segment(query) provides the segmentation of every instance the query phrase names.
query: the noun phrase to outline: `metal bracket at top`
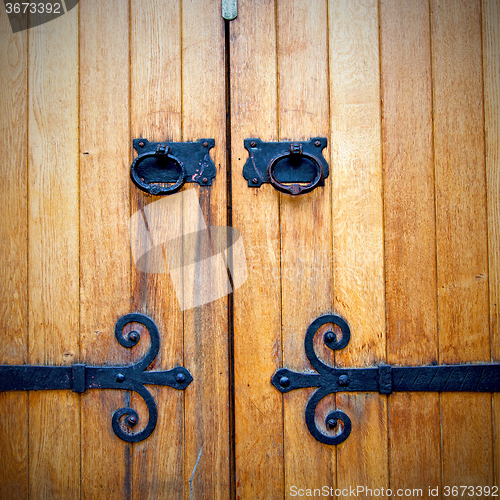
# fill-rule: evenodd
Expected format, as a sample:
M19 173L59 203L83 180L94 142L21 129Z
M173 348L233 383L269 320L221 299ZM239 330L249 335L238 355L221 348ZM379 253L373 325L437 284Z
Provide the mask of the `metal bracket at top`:
M245 139L244 144L249 153L249 157L243 168L243 176L248 182L248 186L256 188L267 182L280 192L292 195L306 194L319 186L324 186L324 180L329 176L329 166L322 153L327 144L327 138L316 137L307 141L293 142L289 141L275 142L265 142L256 138Z
M237 0L222 0L222 17L226 20L230 20L228 21L235 19L237 16Z
M160 195L171 194L179 190L186 182L197 183L203 186L210 186L216 174L216 169L208 151L215 146L215 139L201 139L195 142L150 142L146 139L139 138L133 140L133 146L138 153L131 166L130 174L133 182L142 190L153 195Z
M311 397L306 407L305 414L306 424L311 434L319 441L326 444L339 444L347 439L351 431L351 421L345 413L339 410L331 412L327 415L324 422L325 430L329 435L319 429L315 416L316 410L321 400L332 393L343 392L377 392L388 395L393 392L420 391L446 392L451 391L484 392L500 392L500 364L433 365L429 366L405 367L385 365L366 368L335 368L327 365L319 359L314 349L314 337L322 326L330 324L339 329L338 335L332 329L323 333L323 341L327 347L333 350L343 349L349 343L350 329L345 320L336 315L329 314L320 317L313 321L307 330L305 338L305 353L311 365L318 373L297 373L285 368L277 371L271 379L272 384L282 393L303 388L318 388ZM340 420L342 425L337 425Z

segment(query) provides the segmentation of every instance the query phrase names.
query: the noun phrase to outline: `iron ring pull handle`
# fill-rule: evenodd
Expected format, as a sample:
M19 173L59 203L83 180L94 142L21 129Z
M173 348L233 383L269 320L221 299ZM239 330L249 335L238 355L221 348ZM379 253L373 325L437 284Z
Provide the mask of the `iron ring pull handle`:
M165 144L158 144L155 152L148 152L138 156L133 162L131 168L131 177L133 181L140 189L153 195L161 195L174 193L180 189L184 185L187 176L185 168L182 162L174 156L170 154L171 150L169 146ZM169 186L161 186L144 182L137 174L137 168L146 158L165 158L174 162L181 171L181 173L175 183Z
M291 143L287 152L278 155L272 158L267 167L267 174L270 184L277 190L284 193L294 195L304 194L313 190L324 180L324 171L321 160L309 153L303 151L302 143ZM317 173L315 179L310 183L306 185L302 185L297 183L288 184L284 184L278 181L274 175L274 171L277 163L281 160L295 155L312 160L316 167Z

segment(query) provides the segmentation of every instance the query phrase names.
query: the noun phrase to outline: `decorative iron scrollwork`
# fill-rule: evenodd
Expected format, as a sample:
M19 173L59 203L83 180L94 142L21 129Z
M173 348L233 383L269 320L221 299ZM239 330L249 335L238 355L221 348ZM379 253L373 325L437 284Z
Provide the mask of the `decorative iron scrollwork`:
M182 366L165 371L147 371L159 351L160 342L158 330L154 322L146 316L138 313L131 313L120 318L115 325L115 337L123 347L132 348L140 342L140 334L136 329L124 334L124 327L131 323L142 324L149 332L151 345L146 355L138 362L129 366L103 367L87 366L83 364L77 364L70 366L56 366L6 365L0 366L0 391L70 389L81 394L88 389L117 389L135 391L145 400L149 414L149 419L144 429L138 433L128 432L139 423L139 415L134 409L127 407L117 410L112 417L112 427L116 435L121 439L128 442L139 442L149 437L156 427L157 419L157 406L150 392L146 389L145 385L159 385L168 386L178 390L184 390L194 380L188 370Z
M327 365L318 358L314 349L314 337L319 328L326 324L336 325L343 335L339 341L334 331L328 331L323 336L323 343L333 351L346 347L350 338L350 329L345 320L336 315L328 314L315 319L307 330L304 343L306 355L311 365L318 373L297 373L285 368L278 370L271 379L272 384L282 393L303 388L318 388L307 404L305 412L306 424L311 434L319 441L326 444L339 444L347 439L351 431L351 421L345 413L339 410L331 412L325 419L326 430L337 431L332 435L327 435L318 428L315 415L318 405L322 399L333 393L342 392L377 392L388 395L397 391L427 391L442 392L447 391L496 392L500 390L500 365L496 364L439 365L416 367L395 367L388 365L366 368L335 368Z

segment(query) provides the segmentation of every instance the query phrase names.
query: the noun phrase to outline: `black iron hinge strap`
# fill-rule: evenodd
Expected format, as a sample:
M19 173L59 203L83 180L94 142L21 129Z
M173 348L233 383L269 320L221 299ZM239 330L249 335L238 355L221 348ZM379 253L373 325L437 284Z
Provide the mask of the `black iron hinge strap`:
M0 366L0 391L43 390L72 390L78 393L82 393L89 389L128 389L133 390L136 382L149 385L160 385L169 386L176 389L183 389L189 372L184 367L179 367L166 371L160 371L144 372L133 367L95 367L82 364L75 364L70 366L38 366L28 365L16 366L6 365Z
M382 394L389 394L393 392L424 391L442 392L451 391L496 392L500 387L500 365L490 364L477 364L475 365L450 365L415 367L393 367L389 365L381 365L377 367L357 369L342 369L332 368L327 372L321 374L307 373L298 373L285 369L278 370L272 380L273 385L284 393L295 389L313 387L326 387L332 392L378 392Z
M6 365L0 366L0 391L43 390L72 390L80 394L89 389L117 389L134 391L141 395L148 407L149 419L144 429L136 433L130 432L130 428L136 426L139 420L137 412L131 408L123 408L116 411L112 418L112 427L117 436L128 442L136 442L146 439L154 430L157 420L157 408L153 398L144 385L161 385L184 391L193 379L188 370L181 366L164 371L147 371L159 351L159 334L156 326L150 318L141 314L135 313L126 315L119 319L115 326L115 337L122 346L130 348L138 344L140 337L139 331L132 330L125 334L124 327L131 323L141 324L149 331L151 346L144 358L130 366L105 366L99 367L76 364L69 366L60 366Z
M315 415L317 407L321 400L330 394L340 392L378 392L382 394L390 394L394 392L420 391L447 392L453 391L484 392L500 392L500 364L482 364L436 365L413 367L394 366L383 364L377 367L363 368L336 368L329 366L319 359L314 349L314 338L319 329L330 323L333 329L323 333L323 341L331 350L339 350L347 346L350 338L350 330L345 320L335 315L325 315L316 319L308 328L305 338L305 353L312 367L318 373L297 373L285 368L279 370L273 375L271 382L280 392L284 393L303 388L318 388L307 404L305 413L307 428L317 440L327 444L338 444L346 440L351 431L351 421L344 412L337 410L329 413L325 420L326 431L336 431L334 435L327 435L318 428ZM338 426L340 420L342 425Z
M73 389L74 385L71 366L58 367L36 366L8 366L0 366L0 391L35 390L46 390Z

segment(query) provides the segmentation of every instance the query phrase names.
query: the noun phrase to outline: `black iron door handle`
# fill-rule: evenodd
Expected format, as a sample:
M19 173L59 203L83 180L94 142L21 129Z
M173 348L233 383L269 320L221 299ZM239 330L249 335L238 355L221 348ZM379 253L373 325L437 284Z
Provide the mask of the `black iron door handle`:
M186 179L186 171L182 162L171 154L170 146L160 143L154 151L144 153L135 158L131 167L131 178L136 185L144 191L154 195L162 195L174 193L182 187ZM141 165L149 158L154 158L160 161L163 168L169 162L174 164L180 172L177 179L173 184L166 186L161 186L156 183L150 182L146 182L145 177L146 173L141 170ZM164 180L159 177L158 180Z
M292 142L265 142L259 139L245 139L244 144L249 153L249 157L243 168L243 176L248 182L249 187L258 188L264 183L269 183L276 189L281 192L292 195L305 194L320 186L324 186L324 182L329 174L328 164L321 152L327 146L327 138L317 137L308 141Z
M279 191L288 194L295 195L304 194L311 191L319 185L324 179L324 171L321 160L314 155L303 151L303 147L301 143L291 143L287 152L276 155L268 164L267 171L268 180L273 187ZM295 158L299 159L306 158L312 161L316 169L316 175L313 181L305 185L297 183L285 184L277 180L274 174L274 171L279 161L288 158Z
M332 330L323 334L323 343L332 350L338 350L347 346L350 338L350 330L348 324L340 316L328 314L320 317L313 321L307 330L304 343L306 356L317 373L297 373L285 368L277 371L271 379L272 384L282 393L303 388L318 388L307 404L305 414L306 424L311 434L319 441L326 444L339 444L349 437L352 426L349 417L343 412L339 410L329 413L324 422L325 430L332 431L332 435L325 434L317 426L315 415L318 404L324 397L336 392L377 392L384 394L400 391L424 391L443 392L448 391L493 392L500 391L500 364L435 365L418 367L393 367L388 365L366 368L335 368L327 365L319 359L314 349L314 337L319 328L326 324L336 325L340 330L341 336L340 341ZM337 425L340 419L342 426Z
M146 139L133 139L133 146L139 154L132 163L130 170L130 176L135 185L144 191L152 195L166 195L174 193L181 189L185 183L197 183L202 186L210 186L216 174L215 166L208 151L215 146L215 139L203 139L193 142L150 142Z
M115 325L115 337L122 346L130 348L138 344L141 335L136 329L124 334L124 327L132 322L143 325L149 332L151 344L149 350L142 360L130 366L102 367L87 366L81 363L69 366L56 366L6 365L0 366L0 391L71 389L75 392L83 393L88 389L115 389L135 391L143 398L148 408L149 420L142 431L134 433L130 430L139 423L139 416L134 409L127 407L117 410L112 417L112 427L116 435L121 439L128 442L137 442L146 439L154 431L157 421L157 409L155 401L144 385L161 385L184 391L193 379L187 368L178 367L165 371L145 371L157 355L160 346L158 330L154 322L148 317L138 313L124 315Z

